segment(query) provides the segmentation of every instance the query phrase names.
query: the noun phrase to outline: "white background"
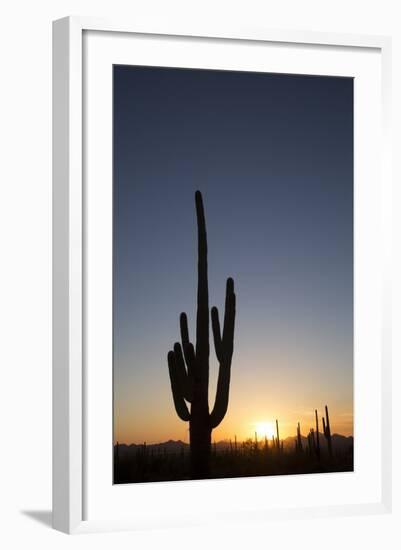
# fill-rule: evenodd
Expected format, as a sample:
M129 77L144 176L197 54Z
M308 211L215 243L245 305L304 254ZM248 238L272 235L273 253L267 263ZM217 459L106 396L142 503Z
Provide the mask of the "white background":
M51 20L70 14L127 17L151 22L153 18L184 22L195 19L199 25L223 25L229 18L230 26L246 26L393 35L394 73L393 96L401 98L401 19L396 8L398 1L338 0L334 2L300 0L229 2L215 0L142 2L117 0L106 2L100 0L15 2L2 6L0 107L1 171L0 231L1 239L0 300L1 322L1 388L0 399L1 427L0 544L5 548L41 547L108 548L112 545L134 545L138 548L214 548L221 545L239 548L257 545L261 547L336 548L398 548L401 544L401 497L399 468L394 471L394 516L377 516L352 518L246 524L211 528L94 535L70 537L53 531L45 524L50 522L51 492L51 309L50 297L51 243ZM400 437L397 420L401 421L399 364L401 357L398 337L400 326L400 283L394 287L394 438L395 464L401 464ZM395 102L393 120L396 166L395 181L400 181L399 161L400 105ZM398 251L393 280L401 281L400 256ZM394 202L399 213L399 191L395 187ZM399 222L395 220L397 234L400 228ZM398 235L394 243L400 249Z

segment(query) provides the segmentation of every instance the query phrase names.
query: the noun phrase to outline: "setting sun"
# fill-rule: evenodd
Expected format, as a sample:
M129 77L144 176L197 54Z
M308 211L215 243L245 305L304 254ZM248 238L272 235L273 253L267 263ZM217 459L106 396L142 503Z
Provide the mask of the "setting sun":
M255 430L258 436L258 437L270 439L275 435L275 428L273 423L271 422L259 422L255 424Z

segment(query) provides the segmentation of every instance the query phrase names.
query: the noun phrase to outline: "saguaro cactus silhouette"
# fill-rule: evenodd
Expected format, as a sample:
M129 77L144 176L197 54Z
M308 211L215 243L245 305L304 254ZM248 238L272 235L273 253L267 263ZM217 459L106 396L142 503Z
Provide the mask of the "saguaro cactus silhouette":
M181 344L176 342L173 350L168 352L168 366L174 403L177 414L184 421L189 421L190 428L191 476L197 478L208 477L209 471L212 429L218 426L225 416L228 406L231 365L233 350L236 299L234 291L234 282L232 278L227 278L223 332L221 333L218 309L214 306L211 311L212 328L216 355L219 362L219 370L215 402L213 409L209 412L208 394L209 384L209 307L207 257L207 236L204 210L201 192L196 191L195 198L198 233L198 280L196 330L196 343L195 348L189 339L188 325L186 313L181 313L180 318ZM190 412L186 403L190 403Z

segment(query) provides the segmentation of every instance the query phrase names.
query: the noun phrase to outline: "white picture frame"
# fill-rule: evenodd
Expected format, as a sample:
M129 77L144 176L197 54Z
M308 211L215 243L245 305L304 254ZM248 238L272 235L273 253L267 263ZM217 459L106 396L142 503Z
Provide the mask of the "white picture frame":
M53 366L53 524L56 529L69 533L119 529L134 529L149 526L189 525L205 521L232 519L267 519L271 517L311 517L315 515L339 515L389 512L391 507L391 382L389 257L391 193L390 149L389 145L391 40L387 37L343 35L293 31L220 29L176 28L172 26L148 28L126 22L77 17L69 17L54 22L53 35ZM160 60L161 50L158 40L170 40L174 50L174 40L195 41L199 50L206 44L212 55L218 44L241 49L248 45L296 48L298 59L317 48L323 49L314 62L323 67L325 52L331 50L340 56L333 73L353 75L353 67L341 68L345 58L363 51L374 53L379 70L380 92L376 97L379 134L366 148L379 146L380 153L367 209L361 211L362 229L370 231L373 260L381 259L378 271L372 270L377 292L373 306L380 309L380 315L373 325L364 327L363 335L370 334L377 348L369 360L370 350L360 350L371 366L371 379L367 371L367 385L373 405L380 413L368 422L378 422L381 443L374 466L377 476L377 486L358 500L357 495L363 483L362 477L349 500L338 496L315 506L305 496L288 508L284 503L264 507L260 499L249 509L233 505L220 517L215 510L201 517L172 507L162 516L160 508L151 504L157 496L165 510L167 497L176 503L196 493L200 503L214 494L218 506L221 487L232 501L233 491L257 491L255 480L226 480L173 484L151 484L131 487L118 494L122 503L129 501L128 490L137 491L143 504L136 512L118 510L110 516L105 505L112 498L104 492L94 493L94 487L102 487L102 477L109 464L101 460L103 469L98 469L87 459L90 445L104 451L103 442L89 435L94 433L91 408L96 400L91 390L93 385L88 358L91 338L91 312L87 302L90 283L87 274L89 262L107 262L110 257L94 258L90 253L92 236L102 229L99 225L88 226L87 213L91 208L90 220L96 220L96 209L107 208L107 187L97 204L85 182L93 176L85 157L93 155L88 137L88 120L91 116L85 89L88 78L103 78L101 62L117 41L143 37L149 46L148 59ZM108 138L96 143L97 153L109 145L110 119L106 119L97 134ZM88 518L88 503L90 499L99 503L98 513ZM99 375L99 392L107 392L107 373ZM130 57L127 41L112 54ZM284 487L283 477L271 482L272 494ZM110 407L96 410L109 424ZM109 165L101 167L105 178L110 180ZM92 47L84 40L88 33L95 37ZM310 476L308 482L318 493L319 485ZM168 47L165 47L163 62L168 65ZM104 233L100 238L110 243L110 235ZM247 65L249 57L244 53L241 63ZM369 75L369 62L361 73ZM368 230L369 218L372 214L374 223ZM237 58L232 60L232 68L239 64ZM100 70L90 74L91 65ZM96 330L108 330L107 324ZM184 66L191 66L191 61L184 61ZM364 138L356 133L356 141ZM144 53L148 46L142 43ZM379 197L381 208L376 205Z

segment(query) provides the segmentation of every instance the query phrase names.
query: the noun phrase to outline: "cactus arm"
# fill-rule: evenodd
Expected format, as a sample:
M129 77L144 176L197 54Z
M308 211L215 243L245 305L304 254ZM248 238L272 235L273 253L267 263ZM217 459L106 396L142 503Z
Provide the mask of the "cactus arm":
M182 348L180 344L177 341L174 345L175 365L175 370L178 383L181 389L181 393L184 398L189 402L191 402L193 397L193 386L192 381L188 375L185 366L184 358Z
M222 363L220 365L217 386L215 402L213 409L210 415L210 422L211 428L215 428L220 424L224 417L227 411L229 396L230 374L231 367L230 363L226 364Z
M231 361L233 350L234 331L235 319L236 297L234 291L234 282L232 278L228 278L226 285L225 313L224 320L223 335L221 338L221 332L220 328L219 315L217 307L213 307L211 311L212 325L216 355L220 363Z
M180 316L180 328L182 347L187 368L189 378L193 378L192 377L194 373L193 370L194 364L192 355L188 355L188 351L190 351L190 346L194 347L192 345L190 342L189 337L187 316L184 311Z
M193 374L196 368L196 360L194 347L192 343L190 343L185 346L184 353L185 358L187 362L188 370L191 374L190 376L192 379L192 384L193 382Z
M188 325L187 316L185 312L182 312L180 316L180 326L181 338L183 347L185 347L188 343L189 345L189 338Z
M223 339L220 338L220 327L217 308L213 308L212 313L212 323L216 352L217 357L220 363L216 394L215 404L210 416L211 427L214 428L220 424L226 414L228 405L231 367L231 362L233 351L234 325L235 323L235 303L234 284L233 279L228 278L226 288L226 303L223 334Z
M179 379L177 375L177 371L176 356L174 351L169 351L167 359L168 359L168 364L171 386L173 398L174 403L177 414L181 420L186 421L190 421L190 415L182 393L182 388L180 384Z
M232 278L228 278L226 284L226 291L225 312L223 332L223 340L224 350L231 360L233 349L234 329L235 319L236 297L234 291L234 282Z
M212 329L213 333L215 350L218 361L221 363L223 362L223 344L221 336L221 331L220 326L219 315L217 307L213 307L211 311Z

